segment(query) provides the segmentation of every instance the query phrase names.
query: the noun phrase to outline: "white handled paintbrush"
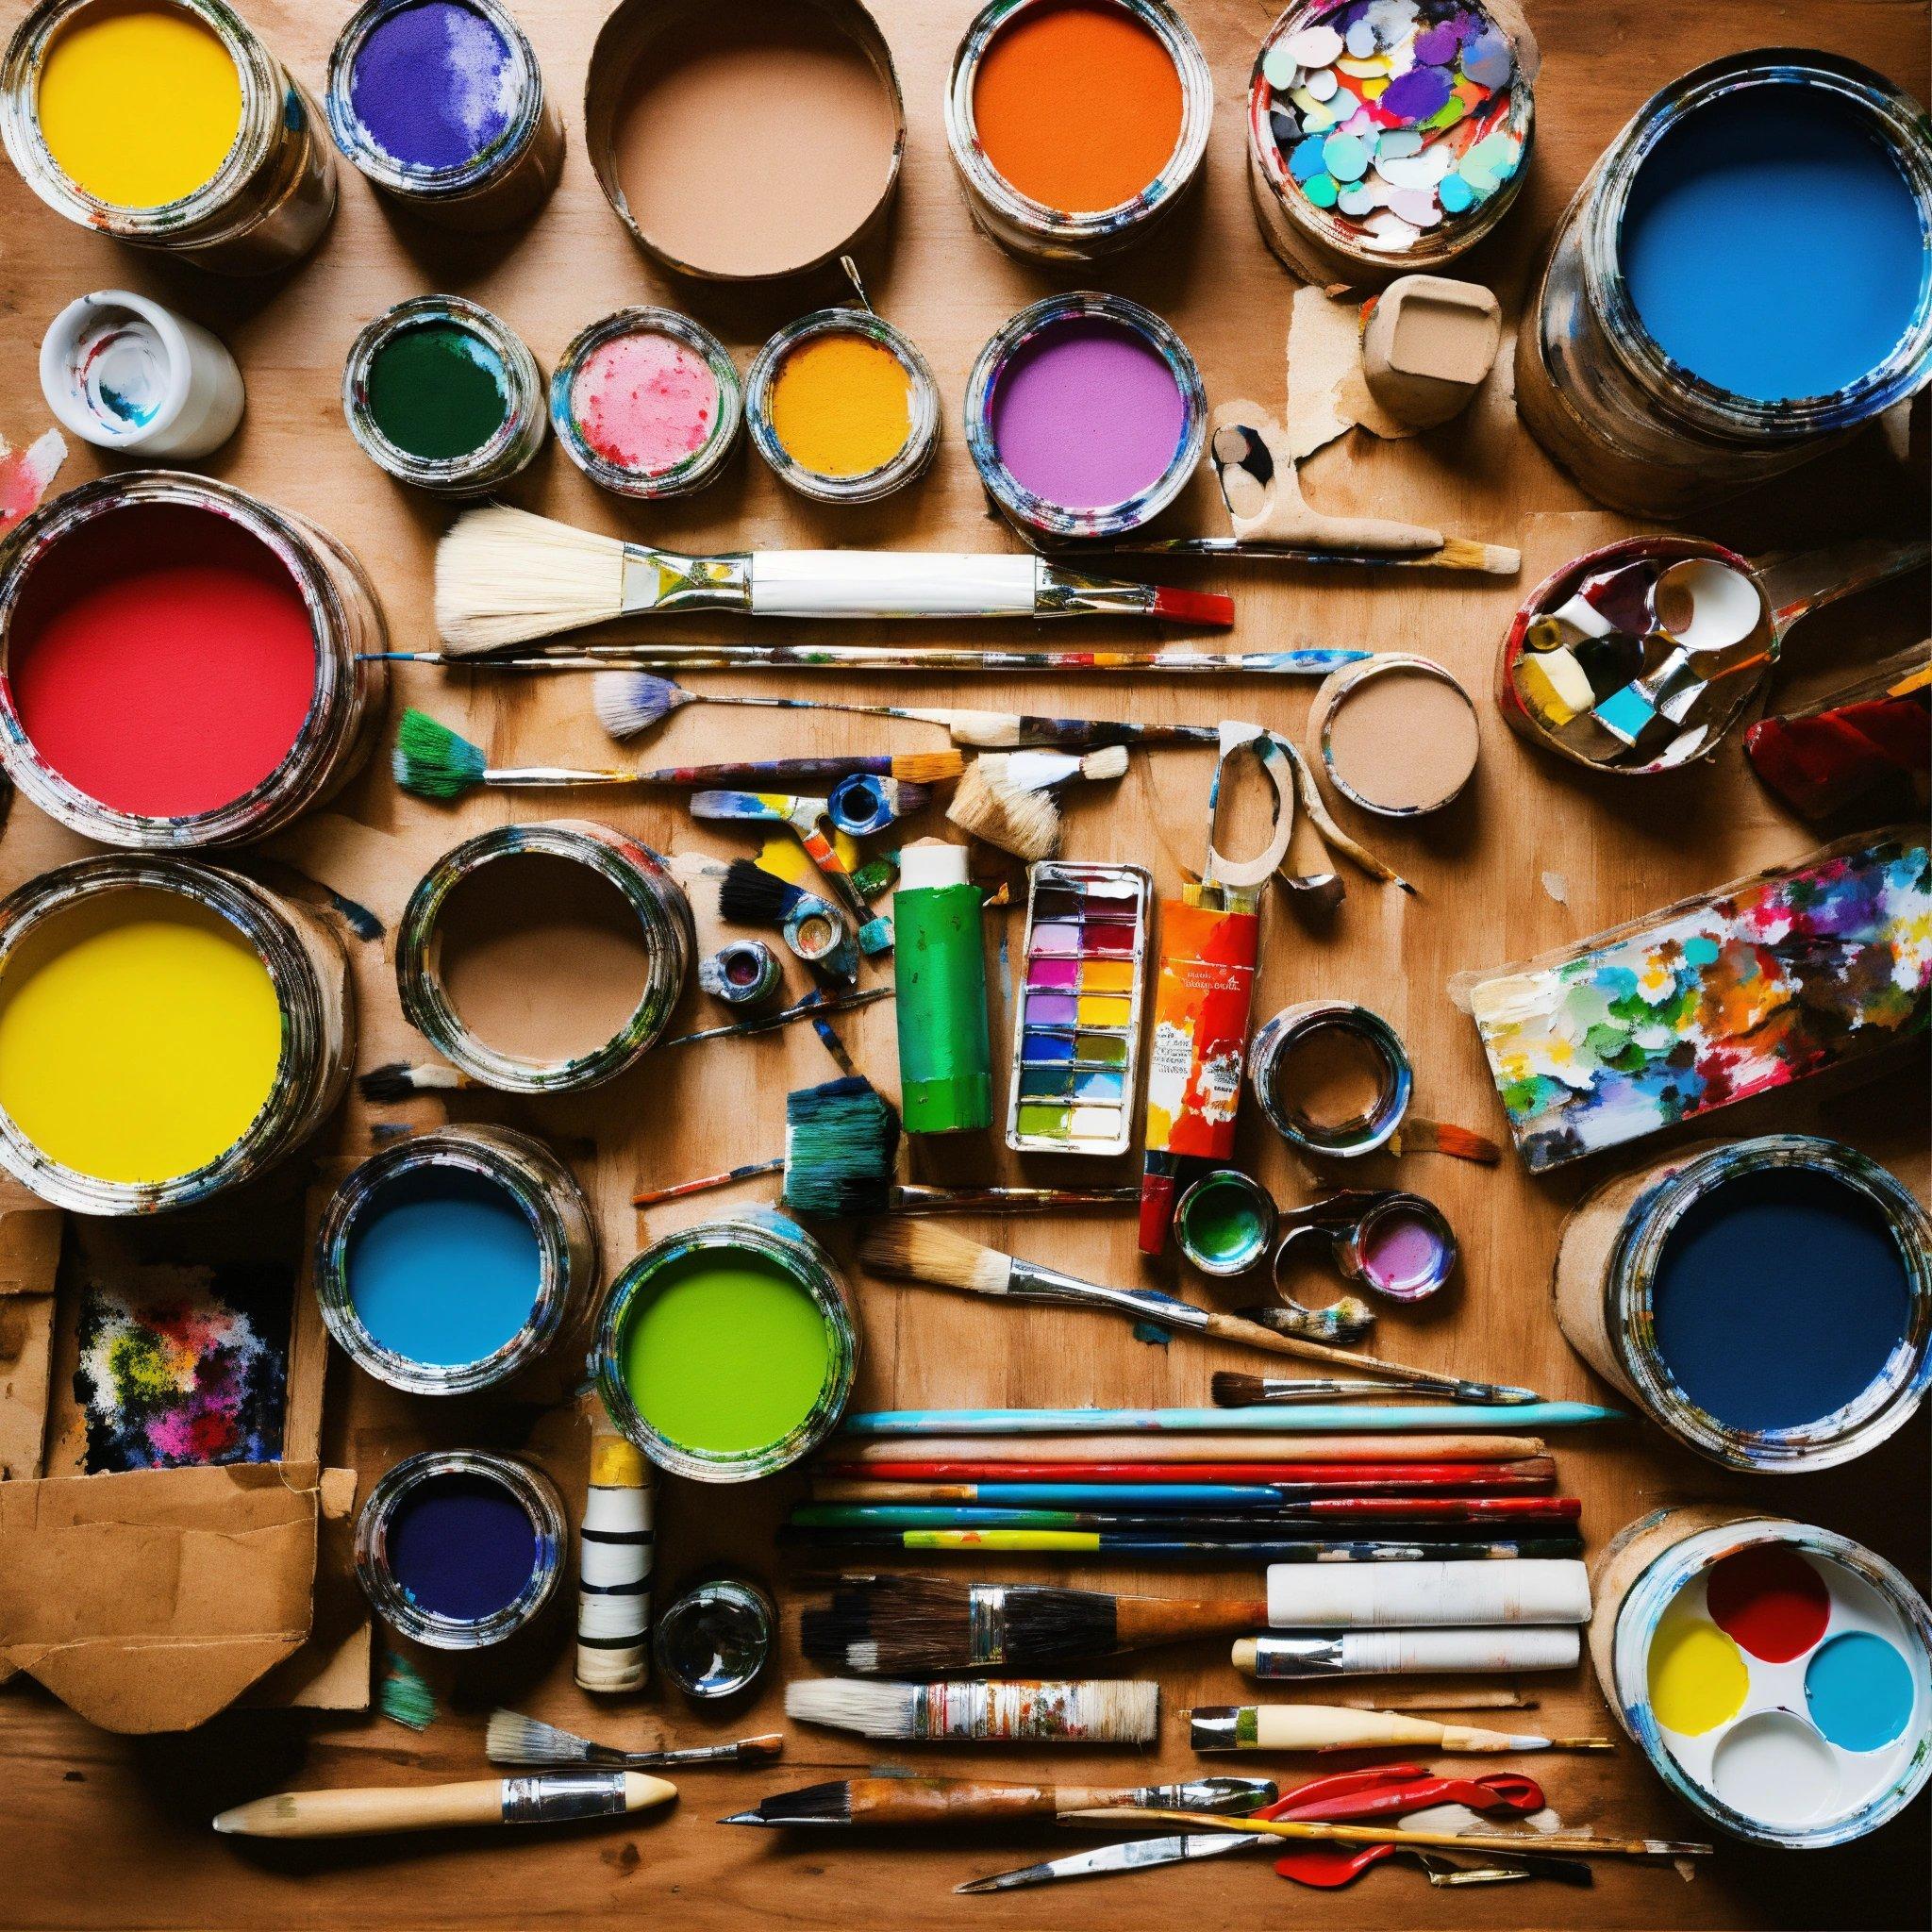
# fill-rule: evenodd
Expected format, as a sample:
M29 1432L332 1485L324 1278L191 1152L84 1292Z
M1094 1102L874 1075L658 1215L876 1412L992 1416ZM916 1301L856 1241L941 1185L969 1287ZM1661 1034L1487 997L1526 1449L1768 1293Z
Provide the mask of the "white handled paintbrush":
M881 1740L1030 1743L1152 1743L1157 1737L1159 1690L1157 1683L1111 1680L1036 1681L941 1680L922 1684L827 1678L791 1683L785 1690L786 1712L793 1719Z
M1204 1707L1190 1711L1190 1741L1197 1754L1254 1750L1307 1752L1414 1747L1457 1753L1494 1754L1543 1751L1610 1752L1616 1747L1608 1738L1580 1737L1551 1738L1448 1724L1397 1712L1315 1704Z

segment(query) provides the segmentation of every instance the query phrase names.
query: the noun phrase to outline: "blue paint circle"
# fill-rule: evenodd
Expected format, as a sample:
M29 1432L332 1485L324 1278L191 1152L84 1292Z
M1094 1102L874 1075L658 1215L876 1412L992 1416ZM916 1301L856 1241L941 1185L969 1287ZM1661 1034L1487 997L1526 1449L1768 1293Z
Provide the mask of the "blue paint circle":
M1915 1684L1909 1664L1893 1644L1875 1635L1854 1630L1828 1640L1814 1655L1807 1670L1805 1684L1807 1704L1813 1722L1828 1741L1848 1752L1871 1752L1886 1746L1904 1734L1915 1705Z
M457 1622L477 1623L506 1608L522 1595L535 1572L539 1545L537 1529L524 1505L501 1483L486 1475L459 1472L425 1480L403 1497L388 1525L386 1546L390 1573L413 1604L425 1613Z
M348 88L354 111L374 142L404 166L439 170L464 167L501 139L510 123L516 81L510 48L496 25L481 12L456 0L424 0L388 14L369 31L356 53Z

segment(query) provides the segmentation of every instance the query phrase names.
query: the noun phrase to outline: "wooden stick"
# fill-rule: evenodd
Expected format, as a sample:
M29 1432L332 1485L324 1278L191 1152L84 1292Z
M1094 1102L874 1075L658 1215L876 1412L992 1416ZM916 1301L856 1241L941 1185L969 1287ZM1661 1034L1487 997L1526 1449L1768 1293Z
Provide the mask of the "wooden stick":
M1394 1828L1141 1807L1111 1807L1062 1814L1070 1820L1099 1823L1110 1828L1124 1823L1169 1824L1197 1830L1248 1833L1298 1840L1324 1840L1347 1843L1408 1845L1517 1854L1563 1854L1659 1857L1708 1857L1715 1849L1710 1843L1646 1839L1609 1839L1576 1833L1503 1835L1473 1832L1418 1831Z

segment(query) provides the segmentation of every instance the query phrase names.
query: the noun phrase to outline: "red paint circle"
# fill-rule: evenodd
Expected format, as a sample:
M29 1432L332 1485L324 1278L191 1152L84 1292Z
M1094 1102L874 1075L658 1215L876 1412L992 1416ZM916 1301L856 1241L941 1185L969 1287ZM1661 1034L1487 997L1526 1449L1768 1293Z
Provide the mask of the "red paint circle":
M1724 1557L1711 1569L1707 1582L1709 1617L1745 1651L1768 1662L1787 1662L1807 1653L1822 1639L1829 1618L1829 1593L1824 1579L1799 1552L1781 1542L1755 1545Z
M156 818L200 816L227 806L258 787L284 762L302 729L316 693L318 658L309 614L294 576L268 543L230 517L182 504L134 503L80 523L31 563L8 631L7 671L20 724L42 760L75 788L110 808Z

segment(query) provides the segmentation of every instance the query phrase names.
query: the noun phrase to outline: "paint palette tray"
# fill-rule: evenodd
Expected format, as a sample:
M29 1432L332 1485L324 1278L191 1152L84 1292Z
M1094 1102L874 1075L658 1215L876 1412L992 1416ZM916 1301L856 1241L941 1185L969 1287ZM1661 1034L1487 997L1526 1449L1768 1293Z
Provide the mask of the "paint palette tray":
M1118 1157L1128 1150L1140 1080L1140 1051L1152 896L1151 876L1142 867L1041 862L1032 867L1007 1121L1006 1144L1017 1151Z

